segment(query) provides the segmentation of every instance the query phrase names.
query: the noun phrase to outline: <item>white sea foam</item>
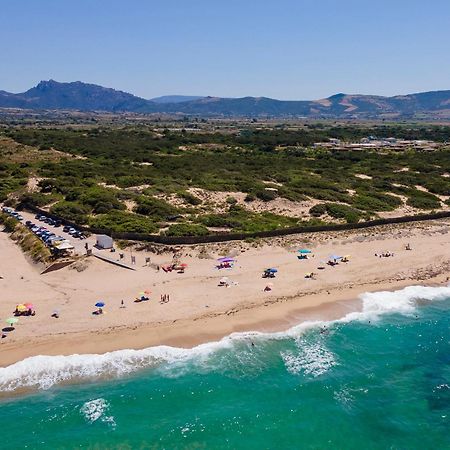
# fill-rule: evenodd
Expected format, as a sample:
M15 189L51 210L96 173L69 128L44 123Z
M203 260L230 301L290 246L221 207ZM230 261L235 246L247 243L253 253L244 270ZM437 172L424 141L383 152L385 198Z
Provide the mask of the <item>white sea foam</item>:
M310 375L316 377L327 372L337 364L334 354L326 348L326 346L321 342L314 342L312 343L301 340L298 344L298 354L291 351L285 351L281 352L281 356L288 371L293 374L298 374L302 373L306 375Z
M110 425L115 428L116 424L113 416L107 414L110 408L109 404L106 400L102 398L98 398L84 403L80 409L81 413L90 424L99 420Z
M152 347L141 350L121 350L98 355L94 354L61 356L37 356L28 358L4 368L0 368L0 392L13 391L22 388L47 389L56 384L71 381L98 379L104 377L115 377L125 375L147 367L155 367L165 363L166 365L180 368L190 361L203 362L207 368L209 356L222 349L233 348L236 344L291 338L297 339L309 330L335 323L375 320L384 314L396 312L407 315L413 313L418 301L434 301L450 298L450 286L438 287L411 286L398 291L367 293L361 295L362 311L348 314L344 317L332 322L315 321L303 323L283 332L273 333L248 332L244 333L234 333L216 342L206 343L190 349L184 349L165 346ZM303 371L310 370L312 375L315 369L307 364ZM288 362L290 369L295 371L296 363ZM319 354L326 355L322 358L327 362L328 355L320 349ZM308 361L308 356L302 355L303 362ZM311 350L310 359L314 359L314 350ZM327 366L332 367L330 361Z

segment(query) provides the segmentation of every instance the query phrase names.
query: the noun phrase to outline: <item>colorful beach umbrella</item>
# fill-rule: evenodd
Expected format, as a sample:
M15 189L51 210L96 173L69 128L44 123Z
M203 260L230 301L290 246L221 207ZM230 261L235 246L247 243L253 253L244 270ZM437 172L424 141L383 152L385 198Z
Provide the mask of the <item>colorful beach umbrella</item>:
M27 305L22 304L18 304L16 307L17 310L21 312L27 311L29 309L25 306Z
M32 309L32 310L34 309L34 305L31 303L26 303L25 306L27 309Z
M221 262L234 262L234 259L230 257L221 257L223 258L218 258L218 261Z
M99 303L98 301L95 305L95 307L96 307L100 308L105 306L105 303L101 301Z
M20 319L13 317L9 317L11 318L6 319L6 323L8 323L10 325L16 324L19 320Z

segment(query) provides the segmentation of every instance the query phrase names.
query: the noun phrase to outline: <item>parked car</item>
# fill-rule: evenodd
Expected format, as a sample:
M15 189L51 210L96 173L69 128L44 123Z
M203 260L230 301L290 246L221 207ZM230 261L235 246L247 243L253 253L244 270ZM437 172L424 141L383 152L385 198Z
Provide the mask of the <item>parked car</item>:
M63 232L68 233L71 228L70 226L66 225L63 227Z
M63 223L59 220L56 220L54 224L54 227L60 227L62 224Z

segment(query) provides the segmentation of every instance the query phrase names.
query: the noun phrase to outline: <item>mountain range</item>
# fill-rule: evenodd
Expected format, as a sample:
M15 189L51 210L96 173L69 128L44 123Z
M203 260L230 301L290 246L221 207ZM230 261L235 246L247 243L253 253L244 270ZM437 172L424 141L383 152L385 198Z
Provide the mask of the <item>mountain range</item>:
M208 117L297 117L320 118L429 118L450 119L450 90L434 91L389 97L366 95L337 94L327 98L313 101L289 101L260 97L229 98L190 96L164 96L149 100L121 91L79 81L66 83L50 80L39 82L36 86L22 93L15 94L0 90L0 108L13 108L41 110L62 110L97 111L118 113L127 112L146 114L153 113L178 114Z

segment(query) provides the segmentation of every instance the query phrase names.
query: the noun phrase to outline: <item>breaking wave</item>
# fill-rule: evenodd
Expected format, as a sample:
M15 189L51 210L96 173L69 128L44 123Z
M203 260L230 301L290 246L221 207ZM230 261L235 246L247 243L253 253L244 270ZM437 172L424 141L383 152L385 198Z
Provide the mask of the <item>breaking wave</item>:
M152 347L141 350L122 350L100 354L75 354L67 356L34 356L0 369L0 392L10 392L20 389L47 389L59 383L95 380L118 377L130 374L144 368L159 367L163 365L170 367L180 367L190 362L201 361L206 363L206 367L211 356L221 350L232 349L241 344L248 346L250 341L259 342L284 339L292 339L296 341L299 352L281 352L280 354L288 371L292 373L301 373L317 376L332 368L337 362L332 354L323 343L313 343L304 341L300 338L309 330L338 323L346 323L354 321L375 321L384 314L397 313L408 315L413 314L418 304L450 298L450 286L437 287L411 286L394 292L385 291L361 294L362 310L358 312L353 312L340 319L329 322L319 321L302 323L284 332L272 333L251 332L231 334L219 341L202 344L191 349L186 349L163 346Z

